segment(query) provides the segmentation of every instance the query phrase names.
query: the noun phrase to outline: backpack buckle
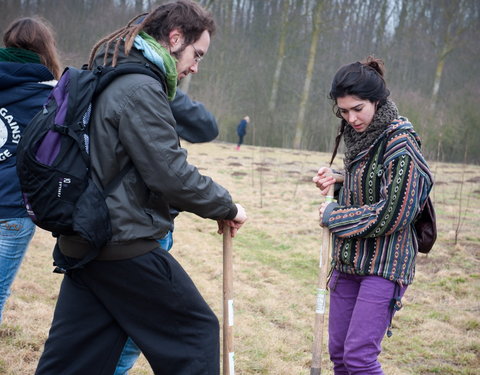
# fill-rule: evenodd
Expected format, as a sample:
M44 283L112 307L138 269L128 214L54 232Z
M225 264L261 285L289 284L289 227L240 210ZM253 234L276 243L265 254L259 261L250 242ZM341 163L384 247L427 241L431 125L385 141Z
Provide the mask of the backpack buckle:
M102 73L104 69L104 67L100 65L96 67L93 72L94 74L98 75L102 74Z
M67 126L56 124L54 124L53 129L55 131L62 134L67 135L69 130Z
M56 266L53 271L53 273L63 274L67 274L67 270L61 267L57 266Z

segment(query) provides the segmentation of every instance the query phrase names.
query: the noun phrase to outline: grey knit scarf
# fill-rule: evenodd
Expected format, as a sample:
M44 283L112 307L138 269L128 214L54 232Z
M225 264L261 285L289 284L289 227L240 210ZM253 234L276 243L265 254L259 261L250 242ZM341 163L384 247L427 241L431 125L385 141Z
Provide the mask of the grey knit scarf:
M344 140L346 148L344 162L346 168L350 167L350 164L359 153L372 145L375 141L386 129L390 123L398 117L398 110L394 102L388 99L387 99L385 103L380 107L377 110L373 118L371 123L364 132L356 132L351 126L347 125L344 132Z

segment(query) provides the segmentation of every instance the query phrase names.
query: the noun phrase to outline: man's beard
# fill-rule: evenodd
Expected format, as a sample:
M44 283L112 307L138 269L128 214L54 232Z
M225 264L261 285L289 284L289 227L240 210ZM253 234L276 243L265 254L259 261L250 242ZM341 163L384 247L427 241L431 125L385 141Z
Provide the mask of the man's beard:
M174 52L175 51L170 51L170 53L175 59L180 60L186 48L186 45L182 45L180 49Z
M186 48L186 47L184 44L180 49L174 52L170 50L170 54L178 61L180 60ZM184 71L182 72L177 72L177 74L178 76L183 73L184 77L180 78L178 78L177 83L179 83L181 79L182 79L188 75L189 73L188 71Z

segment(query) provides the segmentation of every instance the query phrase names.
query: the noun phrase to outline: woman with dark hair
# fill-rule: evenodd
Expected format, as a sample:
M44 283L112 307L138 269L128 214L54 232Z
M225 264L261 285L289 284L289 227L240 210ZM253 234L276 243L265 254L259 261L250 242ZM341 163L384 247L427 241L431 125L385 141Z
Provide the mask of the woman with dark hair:
M420 149L420 140L408 119L399 115L396 105L388 98L390 93L385 84L383 61L369 56L365 61L352 63L341 67L334 77L329 97L333 100L336 113L341 122L330 166L334 161L342 135L345 143L344 183L335 185L338 202L323 203L319 209L321 226L327 226L333 235L332 272L329 282L330 296L329 329L329 351L336 375L370 374L375 375L384 374L377 358L381 351L381 342L390 325L395 311L401 307L401 298L413 280L415 271L415 261L418 248L413 222L425 203L433 184L432 176ZM324 196L335 181L330 167L321 167L313 181Z
M10 289L34 232L35 226L28 216L24 207L19 183L16 171L16 148L28 123L41 108L61 72L53 31L43 20L36 18L22 18L14 21L6 29L3 38L4 48L0 48L0 322L5 303L10 293Z

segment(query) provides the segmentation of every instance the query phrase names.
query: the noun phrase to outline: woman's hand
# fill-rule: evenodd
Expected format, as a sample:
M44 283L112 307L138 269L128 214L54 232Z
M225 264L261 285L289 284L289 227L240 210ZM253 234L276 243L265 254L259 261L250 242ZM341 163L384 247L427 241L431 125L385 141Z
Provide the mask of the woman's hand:
M326 196L328 194L329 188L333 183L334 185L336 181L332 174L333 174L332 169L327 167L321 167L318 171L316 176L313 177L312 180L320 190L322 195Z

